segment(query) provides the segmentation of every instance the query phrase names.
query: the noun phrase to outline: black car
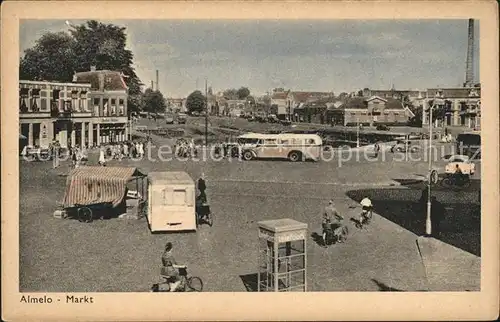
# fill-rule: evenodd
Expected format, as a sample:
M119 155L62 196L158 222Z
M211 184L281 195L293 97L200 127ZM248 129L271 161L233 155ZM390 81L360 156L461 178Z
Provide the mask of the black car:
M381 124L380 124L376 126L376 130L381 131L389 131L390 129L387 125Z

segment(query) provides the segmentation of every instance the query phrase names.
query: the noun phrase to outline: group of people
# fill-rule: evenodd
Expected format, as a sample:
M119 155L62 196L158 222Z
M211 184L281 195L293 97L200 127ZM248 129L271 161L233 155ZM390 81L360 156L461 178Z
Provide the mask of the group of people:
M73 147L68 148L71 158L72 162L72 166L73 168L77 168L81 165L88 161L88 154L87 149L83 144L80 148L80 146L77 145Z
M113 143L107 146L100 146L99 153L99 165L105 166L107 160L106 156L111 157L111 159L116 159L121 161L124 158L131 158L129 157L138 158L142 158L145 153L145 142L141 141L126 141L121 143Z
M325 208L323 212L322 229L323 230L322 234L323 244L325 248L328 243L328 236L329 232L338 242L343 242L346 238L348 231L346 227L343 223L344 217L340 214L336 208L333 200L330 200L328 204ZM373 205L371 201L368 197L364 197L360 203L362 210L357 220L359 229L368 222L371 217L373 209Z

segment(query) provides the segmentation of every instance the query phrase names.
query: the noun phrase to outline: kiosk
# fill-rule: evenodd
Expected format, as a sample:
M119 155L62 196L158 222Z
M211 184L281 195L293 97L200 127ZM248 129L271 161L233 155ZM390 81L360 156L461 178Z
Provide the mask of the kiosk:
M185 172L152 172L148 174L148 180L149 184L148 189L148 214L147 216L149 225L152 232L159 231L173 231L196 230L195 188L195 184L192 178Z
M296 221L292 219L284 218L286 219L270 220L258 222L259 230L259 261L258 282L258 292L307 291L307 259L306 248L307 224Z

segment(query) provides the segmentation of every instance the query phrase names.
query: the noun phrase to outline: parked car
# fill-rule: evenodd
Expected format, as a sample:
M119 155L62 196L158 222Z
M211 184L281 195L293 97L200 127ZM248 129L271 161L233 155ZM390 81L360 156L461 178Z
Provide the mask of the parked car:
M169 115L165 116L165 123L168 124L174 124L174 120L173 116Z
M289 120L280 120L280 124L285 125L283 126L288 126L292 124L293 123Z
M383 124L380 124L376 126L376 130L381 131L389 131L390 129L387 125Z
M190 114L195 117L201 116L200 115L200 113L196 111L194 111Z
M408 149L408 151L413 153L418 151L419 147L420 146L414 145L412 147L411 143L412 145L411 141L402 140L398 140L395 145L392 146L390 151L393 153L396 152L406 152L407 147Z
M271 123L278 123L279 121L278 117L274 114L270 114L268 117L268 122Z
M182 113L178 114L177 119L177 123L180 124L185 124L187 120L187 118L185 114L180 114Z
M455 174L457 167L458 166L463 174L469 175L473 175L475 172L475 165L467 155L452 155L448 160L448 162L445 167L445 174L450 175Z

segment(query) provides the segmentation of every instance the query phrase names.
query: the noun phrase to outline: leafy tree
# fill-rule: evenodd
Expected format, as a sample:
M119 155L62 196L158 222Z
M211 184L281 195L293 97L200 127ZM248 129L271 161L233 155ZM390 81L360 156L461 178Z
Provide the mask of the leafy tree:
M202 112L205 108L205 97L199 90L193 92L187 97L186 102L186 107L189 113L198 112Z
M43 35L36 41L35 46L26 50L20 62L20 78L26 80L55 80L65 82L71 82L75 71L77 67L77 58L74 49L76 44L75 40L71 36L64 32L59 32L55 33L47 33Z
M364 91L360 90L357 92L357 96L359 97L363 97L363 92Z
M225 98L229 100L234 100L238 99L238 90L234 89L228 89L223 92L224 99Z
M166 108L166 105L165 100L161 92L148 88L144 93L142 101L143 109L145 111L156 114L165 112Z
M246 87L240 87L242 88L238 89L236 94L237 94L238 99L242 100L246 98L250 95L250 90Z

